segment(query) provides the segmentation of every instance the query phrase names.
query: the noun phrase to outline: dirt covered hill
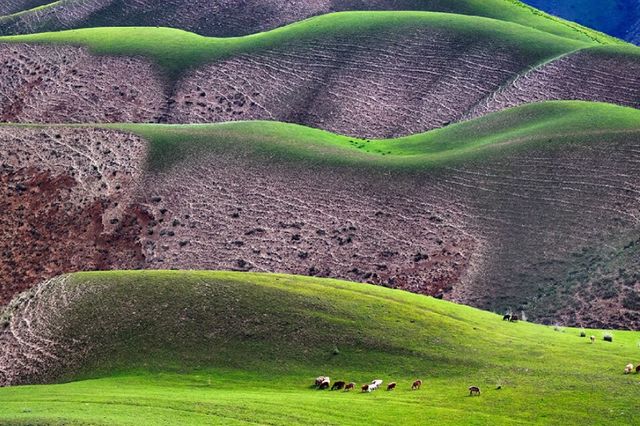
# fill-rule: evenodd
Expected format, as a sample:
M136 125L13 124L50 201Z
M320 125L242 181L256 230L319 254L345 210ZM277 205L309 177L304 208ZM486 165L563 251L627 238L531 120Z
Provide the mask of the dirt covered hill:
M146 122L197 123L263 119L292 122L359 137L394 137L425 131L489 111L539 100L573 99L610 102L633 107L640 106L640 55L634 47L594 47L597 43L580 42L504 22L469 16L415 12L370 14L355 12L323 16L267 33L235 39L206 38L176 30L148 28L104 28L0 38L0 120L7 122Z
M435 295L485 308L523 310L534 320L626 328L639 325L637 276L633 266L638 260L638 112L631 109L587 103L547 103L517 108L421 135L387 141L361 140L292 125L264 122L185 126L129 125L97 129L90 127L3 127L1 179L5 181L0 221L13 235L2 242L2 293L5 304L16 292L62 272L99 269L221 269L245 271L270 271L343 278Z

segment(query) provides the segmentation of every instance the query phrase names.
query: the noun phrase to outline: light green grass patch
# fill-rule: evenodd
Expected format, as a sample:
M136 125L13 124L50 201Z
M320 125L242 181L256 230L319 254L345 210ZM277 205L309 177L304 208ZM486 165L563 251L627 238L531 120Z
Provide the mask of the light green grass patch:
M128 335L126 340L107 339L105 355L87 365L87 369L70 384L0 388L0 422L15 424L307 424L311 423L330 424L424 424L426 418L433 424L632 424L640 413L633 402L640 386L639 376L621 374L627 362L640 362L640 332L615 332L613 344L601 341L602 331L588 330L599 338L594 345L572 328L559 330L526 322L506 323L497 315L427 297L379 287L327 279L280 275L216 272L123 272L75 274L72 286L77 289L99 287L100 300L83 302L98 323L131 314L131 306L135 306L137 319L153 314L159 303L167 304L166 315L190 305L194 312L210 312L202 321L233 322L214 340L201 339L174 348L171 356L157 356L154 345L164 346L169 339L189 339L200 326L183 320L148 324L140 335ZM399 383L395 392L378 391L371 394L318 391L310 387L314 377L321 374L362 384L376 378ZM248 336L244 332L248 324L263 318L262 331ZM417 376L425 380L422 391L410 392L410 384ZM467 386L476 384L483 389L480 397L468 397ZM191 363L173 362L189 356ZM81 314L84 310L79 306L72 313ZM288 333L302 326L295 336ZM332 354L337 344L340 354Z

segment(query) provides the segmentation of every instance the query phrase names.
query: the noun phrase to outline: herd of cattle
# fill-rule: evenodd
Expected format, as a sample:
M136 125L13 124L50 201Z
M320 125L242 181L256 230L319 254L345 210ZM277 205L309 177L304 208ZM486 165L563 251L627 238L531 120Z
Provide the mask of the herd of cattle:
M357 384L353 382L347 383L344 381L337 381L332 385L329 377L325 376L320 376L315 379L314 387L318 389L323 390L329 389L332 390L342 390L347 391L354 390ZM380 388L384 380L376 379L369 383L365 384L360 387L362 392L372 392ZM412 383L411 390L419 390L422 385L422 380L417 379ZM470 386L468 389L471 395L480 395L480 388L476 386ZM387 385L386 390L391 391L397 388L397 382L392 382Z

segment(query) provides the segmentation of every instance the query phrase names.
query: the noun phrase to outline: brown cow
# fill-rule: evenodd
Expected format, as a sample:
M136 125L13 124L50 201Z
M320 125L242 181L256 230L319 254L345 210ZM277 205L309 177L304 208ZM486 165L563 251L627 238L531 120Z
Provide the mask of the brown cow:
M393 382L389 383L387 387L387 391L390 391L395 389L396 387L396 382Z
M422 382L421 380L417 380L413 382L412 386L412 390L419 390L421 388Z
M470 392L470 396L474 395L475 394L479 396L480 394L480 388L476 386L471 386L468 388Z
M509 321L512 322L517 322L519 319L520 318L516 315L511 315L511 317Z
M344 389L346 391L352 390L355 389L355 383L351 382L352 383L347 384Z
M368 392L369 388L369 384L365 384L361 387L361 391L364 392Z
M640 364L636 367L635 371L636 373L640 373Z

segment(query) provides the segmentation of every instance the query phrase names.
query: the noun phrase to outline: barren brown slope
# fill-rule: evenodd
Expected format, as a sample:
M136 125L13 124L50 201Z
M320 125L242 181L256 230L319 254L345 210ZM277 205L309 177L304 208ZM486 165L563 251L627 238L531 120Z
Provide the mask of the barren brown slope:
M130 126L122 128L143 135L151 144L147 155L144 140L118 130L94 130L82 128L5 128L2 146L6 151L2 174L9 183L1 199L0 221L13 235L2 242L2 294L5 302L18 291L61 272L109 268L192 269L221 269L280 272L345 278L435 295L490 309L523 309L537 321L628 327L640 326L637 262L640 258L639 143L637 112L631 110L544 103L509 111L425 135L425 156L401 154L416 142L398 140L384 149L366 148L380 143L339 138L343 148L326 145L326 134L273 123L241 123L212 126ZM440 153L431 143L450 149L470 138L479 138L477 148L457 154ZM99 148L115 158L105 166L93 166Z
M0 45L0 122L151 122L160 120L162 107L166 102L164 81L153 65L143 58L102 56L92 55L84 49L64 46L16 45Z
M640 108L640 53L633 49L606 49L592 48L566 55L537 67L519 76L469 110L465 118L479 117L487 113L527 103L548 100L595 100Z
M51 0L4 0L0 5L0 16L13 14L29 10L40 6L49 4L54 2Z

